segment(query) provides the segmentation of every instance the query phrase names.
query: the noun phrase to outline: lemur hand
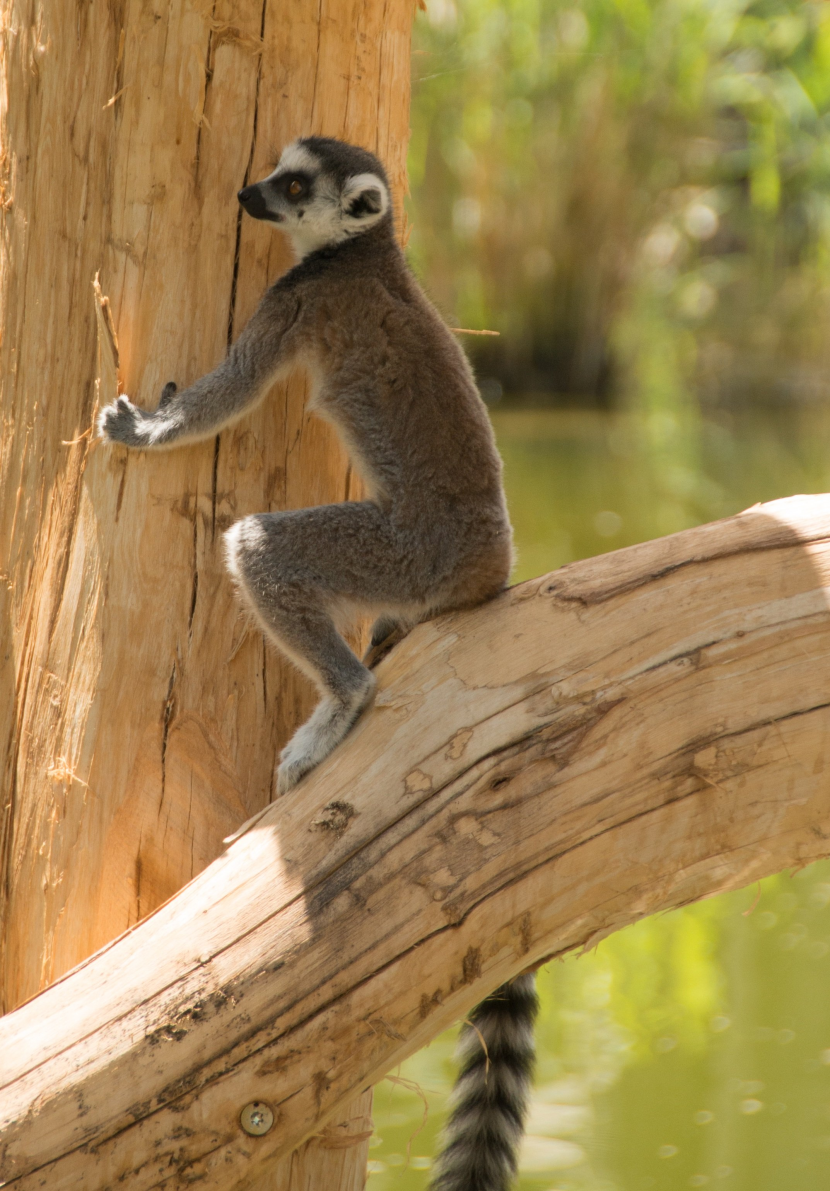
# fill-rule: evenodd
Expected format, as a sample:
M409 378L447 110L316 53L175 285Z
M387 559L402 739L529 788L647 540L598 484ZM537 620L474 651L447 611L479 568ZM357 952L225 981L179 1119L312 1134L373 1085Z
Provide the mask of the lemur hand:
M118 397L115 402L101 410L98 420L98 430L101 437L109 442L117 442L132 448L144 448L159 444L164 441L170 428L166 412L178 389L174 382L169 382L163 389L158 408L153 414L136 407L124 394Z

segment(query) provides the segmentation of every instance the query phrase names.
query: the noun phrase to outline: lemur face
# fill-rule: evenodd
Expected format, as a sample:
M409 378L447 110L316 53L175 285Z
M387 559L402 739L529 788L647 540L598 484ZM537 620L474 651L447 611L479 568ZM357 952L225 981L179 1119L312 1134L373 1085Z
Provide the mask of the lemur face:
M278 223L289 235L300 258L321 247L333 245L363 233L387 217L390 207L388 183L382 165L371 153L342 142L327 138L303 138L286 147L274 172L262 181L244 188L238 194L239 202L252 217Z

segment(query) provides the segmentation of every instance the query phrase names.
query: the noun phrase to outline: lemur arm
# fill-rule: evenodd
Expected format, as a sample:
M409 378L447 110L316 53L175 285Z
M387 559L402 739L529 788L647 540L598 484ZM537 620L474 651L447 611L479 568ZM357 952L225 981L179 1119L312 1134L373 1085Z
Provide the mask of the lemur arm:
M288 334L298 319L300 304L296 295L277 286L268 291L224 361L211 372L179 393L172 382L165 386L157 409L153 412L144 411L122 395L99 414L98 428L102 438L134 448L161 448L210 437L241 415L259 400L281 372L289 366L295 353L296 337Z

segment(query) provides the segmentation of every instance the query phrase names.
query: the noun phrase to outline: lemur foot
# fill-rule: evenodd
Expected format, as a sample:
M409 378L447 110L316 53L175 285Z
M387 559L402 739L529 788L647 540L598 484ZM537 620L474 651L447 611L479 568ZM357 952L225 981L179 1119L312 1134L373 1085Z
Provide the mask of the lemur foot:
M328 697L321 701L308 721L299 728L280 754L280 763L277 770L277 795L286 794L313 768L326 758L347 734L374 695L376 680L373 674L367 672L365 682L345 702Z
M373 626L368 647L362 659L363 665L370 669L374 669L391 651L396 645L406 637L412 626L392 617L381 617Z
M178 391L178 387L176 382L170 381L165 384L159 402L159 409L164 408L170 404Z

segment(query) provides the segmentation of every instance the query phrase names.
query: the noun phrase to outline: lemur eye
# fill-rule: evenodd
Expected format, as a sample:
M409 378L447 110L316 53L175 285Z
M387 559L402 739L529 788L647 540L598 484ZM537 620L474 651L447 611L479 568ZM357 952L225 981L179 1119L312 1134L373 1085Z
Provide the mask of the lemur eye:
M302 185L300 181L296 179L293 179L288 188L289 194L295 196L301 193L302 189Z

